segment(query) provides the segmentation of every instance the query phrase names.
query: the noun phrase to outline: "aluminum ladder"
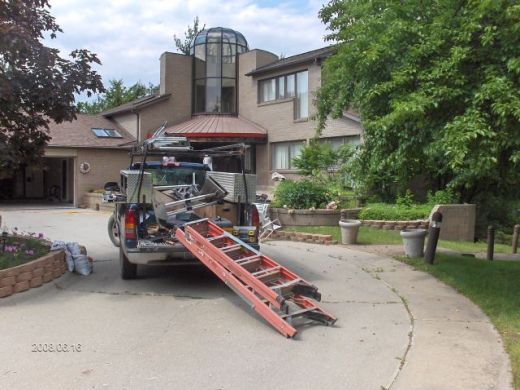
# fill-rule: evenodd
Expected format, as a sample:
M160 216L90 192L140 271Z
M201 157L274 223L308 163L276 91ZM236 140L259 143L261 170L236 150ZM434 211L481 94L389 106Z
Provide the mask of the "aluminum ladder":
M337 319L312 301L321 301L321 295L316 287L240 240L206 219L202 219L185 224L183 229L176 229L176 237L188 250L244 300L259 314L284 336L291 338L298 332L291 323L294 318L302 317L328 325L333 325Z

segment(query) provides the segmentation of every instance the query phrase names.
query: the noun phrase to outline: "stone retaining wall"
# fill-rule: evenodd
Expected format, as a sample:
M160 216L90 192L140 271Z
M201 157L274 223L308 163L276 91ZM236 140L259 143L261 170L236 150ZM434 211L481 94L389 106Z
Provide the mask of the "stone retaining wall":
M271 220L278 219L282 226L338 226L340 218L341 209L331 210L324 209L308 210L289 209L281 208L268 208ZM344 210L348 219L356 219L361 209L359 208L355 208L353 209L348 209Z
M331 245L339 243L335 240L333 240L331 235L315 234L298 232L294 232L281 230L277 230L270 235L269 239L288 240L304 242L319 244L327 245Z
M67 270L64 251L58 251L52 252L40 258L24 264L14 267L8 269L0 270L0 298L5 297L40 286L57 278L64 274Z
M429 220L405 221L395 221L373 220L362 220L362 225L365 226L377 229L390 230L398 230L398 231L406 229L429 229Z

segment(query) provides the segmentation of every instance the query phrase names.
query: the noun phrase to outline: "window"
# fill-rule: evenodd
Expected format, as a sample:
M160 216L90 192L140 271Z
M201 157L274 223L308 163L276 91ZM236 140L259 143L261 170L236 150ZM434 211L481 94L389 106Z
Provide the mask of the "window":
M285 97L285 76L281 76L283 77L278 77L277 82L278 83L277 88L277 99L284 99Z
M322 142L325 142L330 144L333 150L337 150L342 146L346 144L350 144L351 145L356 146L360 145L360 136L358 135L353 135L351 136L338 137L328 138L322 139Z
M296 73L296 93L297 91L296 100L295 119L303 119L308 117L308 71Z
M309 109L308 106L308 71L304 71L295 73L264 80L260 80L258 83L258 102L261 103L292 98L296 97L294 116L295 119L303 119L307 118Z
M259 93L259 101L260 103L265 102L272 101L276 99L276 79L269 79L267 80L263 80L259 82L259 89L260 87Z
M295 95L295 75L293 74L286 76L287 82L286 96L287 98L296 96Z
M119 132L113 129L97 128L91 128L92 131L97 137L102 138L122 138L122 137L119 133Z
M272 170L281 169L296 169L292 163L292 159L300 154L303 147L304 146L303 141L296 141L292 142L288 142L272 143Z

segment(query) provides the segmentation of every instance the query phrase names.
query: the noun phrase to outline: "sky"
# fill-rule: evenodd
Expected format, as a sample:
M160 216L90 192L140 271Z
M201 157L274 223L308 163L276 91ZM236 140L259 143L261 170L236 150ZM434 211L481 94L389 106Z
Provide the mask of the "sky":
M319 48L327 45L323 38L327 32L317 15L325 0L268 0L264 1L252 0L231 0L225 1L207 0L50 0L51 7L50 11L63 31L55 40L46 39L46 45L58 48L64 57L74 49L87 49L97 54L103 64L95 69L101 74L105 85L111 79L123 79L126 85L131 85L138 81L157 85L159 81L159 56L166 51L176 51L173 38L174 34L182 38L188 26L193 24L194 17L198 15L201 25L208 27L228 27L241 32L248 41L250 49L259 48L288 56Z

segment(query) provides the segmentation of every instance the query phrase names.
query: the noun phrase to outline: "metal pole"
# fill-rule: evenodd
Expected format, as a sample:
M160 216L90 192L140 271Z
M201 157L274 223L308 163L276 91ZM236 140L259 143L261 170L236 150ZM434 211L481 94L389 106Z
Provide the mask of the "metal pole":
M494 253L494 248L495 228L492 226L488 226L487 235L487 260L492 261L493 261Z
M428 238L425 252L424 257L425 262L429 264L434 264L434 260L435 258L437 245L439 238L440 232L440 228L442 221L442 213L436 212L432 215L432 219L429 227Z
M517 250L520 233L520 225L515 225L514 228L512 243L512 253L515 254L517 253Z

